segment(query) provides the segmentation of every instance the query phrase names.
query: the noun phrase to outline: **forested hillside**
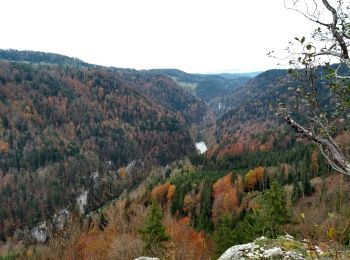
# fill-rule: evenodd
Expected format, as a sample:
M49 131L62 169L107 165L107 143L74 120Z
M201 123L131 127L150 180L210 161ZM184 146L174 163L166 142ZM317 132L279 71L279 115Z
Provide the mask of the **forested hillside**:
M287 70L271 70L262 73L252 79L244 86L235 90L232 94L218 100L221 104L221 111L215 112L218 116L216 124L216 130L215 134L217 142L217 146L213 146L210 153L221 158L225 156L236 155L246 152L258 152L271 151L277 149L288 149L294 145L296 140L297 135L291 128L287 126L283 120L277 113L277 107L281 104L288 104L292 107L295 107L301 114L308 110L307 97L303 97L298 93L297 89L301 84L289 74ZM326 86L326 80L319 80L317 83L318 87L317 91L318 101L324 112L329 118L333 118L336 113L334 109L336 101ZM332 119L334 124L334 132L339 134L345 131L349 126L349 122L345 120ZM320 78L324 78L327 73L328 69L322 66L317 72ZM296 119L300 122L304 123L306 119L296 114ZM339 71L344 71L344 67ZM216 109L211 106L211 110ZM341 116L346 117L346 113Z
M273 237L286 233L301 241L307 234L309 241L306 246L315 246L320 241L329 241L328 229L338 236L345 233L343 243L347 243L349 230L341 219L349 216L347 209L349 202L349 179L332 174L315 147L310 146L299 146L289 151L260 154L248 154L244 157L237 157L230 161L207 160L204 156L191 156L191 163L180 161L168 168L165 172L161 170L153 171L146 181L135 189L120 197L89 218L83 219L80 225L74 220L64 232L58 233L49 243L28 248L26 252L40 258L47 256L54 258L64 257L82 259L90 256L99 259L111 258L118 259L134 259L141 255L157 256L166 259L216 259L230 246L249 242L263 235ZM331 242L322 244L322 254L328 254L327 250L334 253Z
M53 215L56 210L73 203L80 192L89 191L89 202L86 207L91 209L116 196L125 188L133 186L146 175L144 170L153 165L164 165L194 152L194 145L189 132L189 126L194 122L200 121L207 109L205 104L186 92L170 79L160 75L146 75L135 72L117 72L104 68L78 68L74 66L42 65L35 63L22 63L0 61L0 158L1 180L0 234L2 240L16 229L32 225ZM118 175L117 170L134 161L142 162L141 171L132 175ZM96 171L98 179L93 178Z

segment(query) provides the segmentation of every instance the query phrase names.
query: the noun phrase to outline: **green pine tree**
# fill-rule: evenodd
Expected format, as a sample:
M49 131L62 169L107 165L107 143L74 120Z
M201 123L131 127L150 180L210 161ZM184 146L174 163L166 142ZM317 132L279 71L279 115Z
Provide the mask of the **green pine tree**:
M200 207L200 212L195 225L198 230L204 230L207 232L211 232L213 229L213 224L211 220L211 216L212 198L212 186L210 182L205 182L202 189Z
M292 171L291 170L288 174L287 180L286 183L288 184L292 184L294 179L294 175Z
M104 230L107 225L108 225L108 221L104 214L102 212L99 219L99 228L100 230Z
M153 256L164 256L167 248L165 243L170 240L170 236L166 233L165 228L162 223L162 217L163 219L161 208L157 206L153 200L149 212L146 217L144 226L139 230L141 237L144 242L144 250L146 255Z
M314 191L314 190L311 184L310 179L307 173L303 181L303 183L304 194L307 196L311 196Z
M213 235L213 239L215 243L214 259L215 259L219 258L222 253L229 248L234 245L237 239L235 233L233 223L233 218L231 214L224 214L219 221L218 225Z
M280 171L277 175L278 180L280 184L280 185L284 185L285 183L285 176L283 171Z
M291 202L294 206L298 200L301 196L302 194L302 190L299 183L298 184L297 178L294 178L293 187L293 189L291 197Z
M302 163L301 170L302 183L303 191L304 196L310 196L313 192L313 188L311 185L309 173L310 171L310 161L308 158L307 153L305 153Z
M251 211L244 214L244 218L243 219L235 229L236 235L236 244L242 244L250 242L257 238L262 236L263 234L264 236L265 231L268 227L266 226L267 222L265 220L263 215L258 211L252 212L254 211Z
M265 213L266 221L269 227L271 232L271 236L275 236L281 233L280 229L281 225L287 223L290 217L286 205L286 195L284 190L277 180L274 180L271 184L270 190L265 194L264 199Z

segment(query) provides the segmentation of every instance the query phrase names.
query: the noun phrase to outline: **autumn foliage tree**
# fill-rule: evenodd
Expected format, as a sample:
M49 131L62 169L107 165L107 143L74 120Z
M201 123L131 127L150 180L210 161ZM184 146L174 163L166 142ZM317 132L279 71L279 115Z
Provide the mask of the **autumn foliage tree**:
M191 212L195 206L196 202L196 201L195 197L191 194L186 194L184 198L183 207L184 212L189 213L187 214L191 214Z
M221 215L225 213L233 213L236 208L237 208L239 204L236 187L232 184L232 173L229 174L218 180L214 183L213 188L213 197L212 216L214 223L217 223Z
M262 167L258 167L253 170L251 170L245 175L244 180L245 189L249 191L256 190L254 189L258 188L259 184L263 182L264 172L266 170Z
M190 217L185 217L178 220L172 220L172 222L167 224L167 231L171 237L170 259L181 259L185 260L200 259L209 259L212 245L210 240L204 231L196 231L190 224Z
M253 191L256 185L256 179L254 174L252 170L251 170L245 175L244 180L244 182L246 190L251 191Z
M3 140L0 139L0 153L7 154L9 150L9 146L10 147L8 143Z
M112 240L114 236L113 232L111 230L107 230L104 232L99 231L97 227L93 229L88 231L89 232L82 233L80 237L78 242L79 254L79 259L106 259L109 253Z
M175 192L171 190L175 189L172 186L170 193L170 195L169 193L169 189L171 186L169 182L165 182L167 183L161 184L153 188L151 192L151 198L155 200L162 205L163 205L168 201L170 196L172 198L171 193ZM169 195L169 197L168 198L168 193Z
M173 185L170 185L168 189L167 196L168 201L172 201L174 194L176 190L176 186L172 184Z

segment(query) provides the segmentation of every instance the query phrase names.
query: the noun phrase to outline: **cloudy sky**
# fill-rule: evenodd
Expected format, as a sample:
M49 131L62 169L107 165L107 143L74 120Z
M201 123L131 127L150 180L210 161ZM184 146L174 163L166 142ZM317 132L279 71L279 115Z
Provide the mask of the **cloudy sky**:
M294 37L308 35L313 26L297 13L287 10L283 6L283 0L97 0L30 0L5 0L0 2L0 11L1 37L0 48L5 49L33 50L58 53L79 58L87 62L101 65L141 69L158 68L176 68L191 72L258 71L276 67L277 61L267 57L267 53L272 50L283 50Z

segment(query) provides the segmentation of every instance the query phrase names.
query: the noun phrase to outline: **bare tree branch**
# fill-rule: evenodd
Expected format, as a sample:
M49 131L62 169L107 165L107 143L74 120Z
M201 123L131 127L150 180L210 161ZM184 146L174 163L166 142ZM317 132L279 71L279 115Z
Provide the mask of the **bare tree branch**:
M340 53L333 51L321 51L321 52L313 54L314 57L321 56L332 56L340 58L342 58L342 55Z
M347 161L344 155L341 151L338 145L331 139L327 139L315 134L310 130L302 126L293 120L290 116L285 114L284 116L287 123L298 132L300 133L320 146L322 152L328 161L334 169L346 175L350 175L350 162Z
M338 18L338 14L336 10L329 4L328 0L322 0L322 2L325 6L332 14L333 20L332 24L331 24L327 26L331 31L333 35L337 41L341 49L342 53L342 58L345 59L349 59L349 55L348 51L347 46L343 38L340 34L337 29Z
M338 72L341 66L341 64L339 64L334 73L336 78L341 79L350 79L350 76L342 76L338 74Z
M343 75L339 73L341 66L345 64L350 72L350 59L349 55L350 39L350 19L349 14L350 4L346 7L343 1L339 0L336 7L332 6L331 0L304 0L305 6L301 6L302 0L289 0L290 5L284 0L284 4L285 8L298 12L310 21L321 26L315 30L312 36L313 39L326 45L320 49L314 42L305 42L305 36L302 40L296 39L301 45L298 45L299 49L297 52L292 48L287 49L289 55L292 59L288 63L296 69L296 77L303 86L303 90L299 91L303 98L308 104L302 103L300 106L311 109L302 115L307 120L306 127L301 125L291 118L291 113L285 108L281 108L279 112L288 124L299 133L318 145L319 149L330 165L335 170L346 175L350 175L350 160L344 156L339 146L333 138L331 129L332 121L327 120L328 113L322 113L322 107L318 105L318 85L316 80L317 76L316 70L322 64L328 64L336 59L341 63L335 70L330 70L329 79L332 79L329 86L330 92L339 102L341 109L347 109L348 95L347 85L349 85L350 75ZM326 13L331 14L331 21L325 22L325 18ZM338 107L334 107L335 112L339 113ZM329 62L320 57L327 57Z
M315 17L312 18L312 17L306 14L300 10L293 7L291 7L287 6L286 1L287 0L284 0L284 7L289 10L295 11L299 13L309 20L313 22L317 23L324 26L329 26L329 24L324 23L320 21ZM293 4L295 5L298 1L297 1Z

